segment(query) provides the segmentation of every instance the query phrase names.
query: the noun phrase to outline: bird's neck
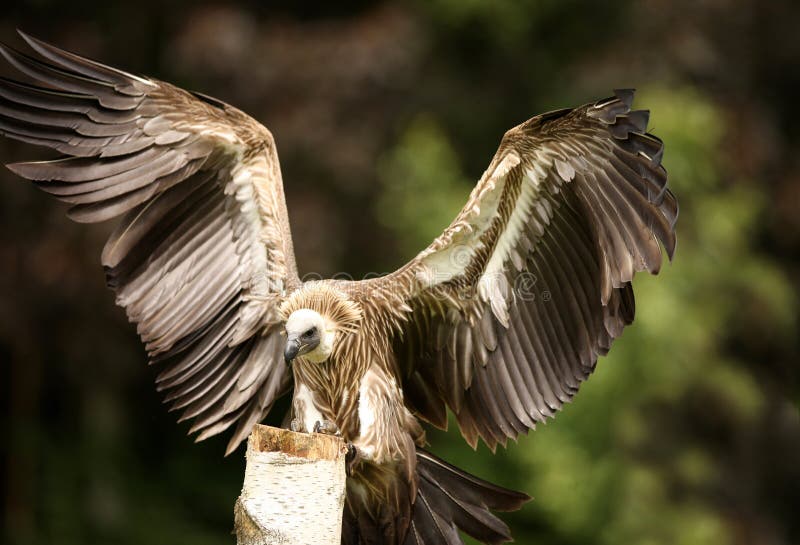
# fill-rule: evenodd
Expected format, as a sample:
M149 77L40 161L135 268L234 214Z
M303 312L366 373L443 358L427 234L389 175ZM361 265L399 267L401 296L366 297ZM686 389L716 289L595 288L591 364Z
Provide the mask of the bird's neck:
M299 357L293 366L296 393L303 386L310 392L314 407L324 419L336 423L345 439L349 440L358 434L357 410L359 385L368 365L369 360L360 358L342 358L340 353L335 352L325 362L314 363Z

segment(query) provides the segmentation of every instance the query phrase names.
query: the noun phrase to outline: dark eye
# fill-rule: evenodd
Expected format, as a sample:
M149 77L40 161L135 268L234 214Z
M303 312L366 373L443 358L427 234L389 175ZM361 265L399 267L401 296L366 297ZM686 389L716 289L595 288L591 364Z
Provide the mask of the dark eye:
M303 333L302 336L305 338L309 338L313 336L316 332L316 328L311 328Z

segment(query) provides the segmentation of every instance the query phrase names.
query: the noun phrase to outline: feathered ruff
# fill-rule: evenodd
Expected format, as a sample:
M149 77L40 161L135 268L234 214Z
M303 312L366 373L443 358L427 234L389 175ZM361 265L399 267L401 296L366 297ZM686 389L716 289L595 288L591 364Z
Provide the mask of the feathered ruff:
M353 332L358 329L358 325L362 318L362 311L360 305L352 300L344 293L325 281L319 282L308 282L295 292L285 301L280 305L280 312L284 321L295 311L301 309L310 309L317 312L329 321L336 330L347 332Z

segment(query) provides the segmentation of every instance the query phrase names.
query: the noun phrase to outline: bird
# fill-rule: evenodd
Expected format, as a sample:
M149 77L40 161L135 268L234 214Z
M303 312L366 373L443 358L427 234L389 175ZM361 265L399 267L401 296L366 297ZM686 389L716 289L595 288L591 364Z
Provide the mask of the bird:
M58 151L58 159L7 164L9 169L70 206L67 216L80 223L118 220L100 255L108 285L136 328L151 363L160 367L155 386L200 441L233 428L226 454L231 453L285 393L293 396L285 425L296 431L340 434L349 447L342 544L459 545L462 532L485 544L510 541L510 529L494 512L520 509L530 496L489 483L451 465L426 450L426 427L445 428L452 413L466 442L475 449L480 440L493 450L553 417L575 394L635 315L632 279L637 272L659 273L664 255L673 260L678 202L668 187L661 139L648 132L649 111L632 109L634 90L619 89L609 98L536 116L504 133L497 151L453 222L426 248L398 270L377 278L301 281L296 264L277 150L271 131L244 113L217 99L144 76L134 75L64 50L20 32L33 54L0 44L0 55L31 82L0 78L0 134Z

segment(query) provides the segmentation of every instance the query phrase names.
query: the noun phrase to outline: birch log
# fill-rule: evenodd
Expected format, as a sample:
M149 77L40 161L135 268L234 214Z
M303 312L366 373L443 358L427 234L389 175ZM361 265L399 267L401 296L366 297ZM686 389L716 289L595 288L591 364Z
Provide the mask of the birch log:
M340 545L342 516L345 493L345 444L340 438L328 435L297 433L288 430L256 425L248 439L245 476L241 494L235 505L235 530L238 545Z

